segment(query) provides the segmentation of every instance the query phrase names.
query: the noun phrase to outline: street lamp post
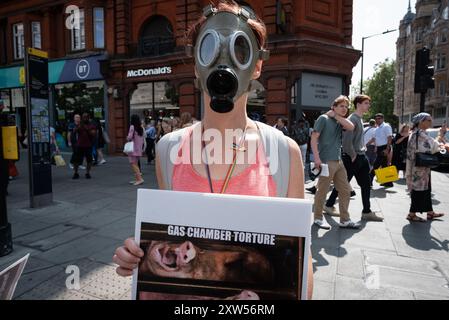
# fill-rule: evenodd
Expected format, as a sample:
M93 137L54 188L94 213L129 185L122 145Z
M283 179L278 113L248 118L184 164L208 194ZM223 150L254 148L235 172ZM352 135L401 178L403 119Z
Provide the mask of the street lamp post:
M396 29L392 30L387 30L381 33L376 34L365 37L362 37L362 45L361 54L362 52L361 59L361 77L360 90L360 94L363 94L363 76L364 58L364 42L366 39L381 35L382 35L396 31L398 30Z
M403 38L404 42L403 58L402 71L403 75L402 84L402 96L401 115L401 123L404 123L404 119L405 99L405 82L406 62L406 58L407 38L407 32L406 32Z

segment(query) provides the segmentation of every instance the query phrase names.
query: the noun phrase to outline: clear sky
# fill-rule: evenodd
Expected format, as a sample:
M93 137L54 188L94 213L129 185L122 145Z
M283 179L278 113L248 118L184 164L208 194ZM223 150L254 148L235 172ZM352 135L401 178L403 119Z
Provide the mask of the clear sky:
M353 0L353 47L361 51L362 43L362 38L389 30L398 29L400 21L407 12L409 0ZM365 40L364 71L364 80L373 75L375 64L384 61L386 58L395 59L396 55L396 41L399 35L398 30L387 34L381 35L371 38ZM361 74L361 58L353 71L352 85L356 85L360 82ZM411 0L411 11L415 13L415 6L416 0Z

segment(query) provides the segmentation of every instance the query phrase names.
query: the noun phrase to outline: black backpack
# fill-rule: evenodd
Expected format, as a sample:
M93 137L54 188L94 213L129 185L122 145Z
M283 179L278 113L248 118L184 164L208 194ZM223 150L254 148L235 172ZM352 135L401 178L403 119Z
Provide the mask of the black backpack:
M302 128L295 128L293 132L293 134L292 138L296 141L298 145L303 145L308 143L308 129L306 128L300 129Z

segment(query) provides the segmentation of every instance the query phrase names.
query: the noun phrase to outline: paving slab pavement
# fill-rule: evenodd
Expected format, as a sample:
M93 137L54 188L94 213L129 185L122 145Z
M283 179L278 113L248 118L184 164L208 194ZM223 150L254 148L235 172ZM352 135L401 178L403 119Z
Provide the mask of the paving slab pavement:
M54 204L45 208L29 209L27 169L24 156L18 164L20 176L10 183L8 201L8 216L12 224L14 253L0 259L0 270L27 253L31 255L15 294L15 299L127 300L131 298L131 278L122 278L116 275L112 256L115 249L128 237L133 235L137 192L137 188L128 184L132 174L126 157L109 157L106 165L94 167L91 179L71 180L72 169L53 167ZM449 299L449 215L437 221L411 225L405 218L410 204L403 181L399 181L393 189L385 190L375 183L371 201L373 210L379 211L385 216L385 221L363 223L361 230L342 230L338 228L336 218L326 217L333 227L329 232L312 227L312 253L314 268L314 299L421 299ZM432 176L434 210L449 213L448 173L433 172ZM70 274L65 272L69 266L77 266L80 271L80 289L67 289L66 282ZM361 219L360 187L352 183L357 195L350 202L351 217L355 220ZM145 183L143 188L156 188L153 166L143 165ZM307 191L306 198L314 199Z

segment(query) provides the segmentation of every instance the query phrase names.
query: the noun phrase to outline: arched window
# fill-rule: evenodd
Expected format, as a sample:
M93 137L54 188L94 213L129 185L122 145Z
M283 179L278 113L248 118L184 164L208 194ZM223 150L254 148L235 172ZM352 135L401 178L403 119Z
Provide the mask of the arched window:
M143 26L141 30L139 41L139 50L141 56L157 56L167 54L173 52L175 47L175 42L173 34L173 29L171 24L169 20L162 16L154 16L147 21Z

